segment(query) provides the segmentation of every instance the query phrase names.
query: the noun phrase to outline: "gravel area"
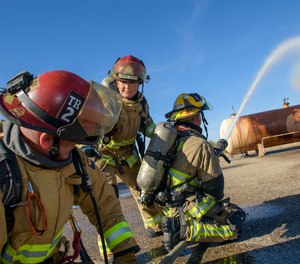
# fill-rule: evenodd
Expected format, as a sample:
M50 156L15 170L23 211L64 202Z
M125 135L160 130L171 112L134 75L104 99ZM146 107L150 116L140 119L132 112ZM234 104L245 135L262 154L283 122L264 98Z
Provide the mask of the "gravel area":
M288 264L300 263L300 153L300 143L286 145L266 149L266 156L258 157L253 153L249 153L248 157L237 155L232 158L232 162L228 164L221 160L225 181L225 193L236 203L245 209L248 214L244 232L239 241L221 245L203 244L190 245L174 263L263 263ZM132 197L121 198L121 204L126 218L131 226L141 250L138 254L139 263L159 263L167 253L163 248L161 243L162 237L150 239L146 236L138 210ZM95 263L103 263L99 256L97 245L97 235L94 228L89 225L88 221L79 209L74 209L74 213L83 231L82 235L84 244ZM69 237L73 237L68 226L65 233Z

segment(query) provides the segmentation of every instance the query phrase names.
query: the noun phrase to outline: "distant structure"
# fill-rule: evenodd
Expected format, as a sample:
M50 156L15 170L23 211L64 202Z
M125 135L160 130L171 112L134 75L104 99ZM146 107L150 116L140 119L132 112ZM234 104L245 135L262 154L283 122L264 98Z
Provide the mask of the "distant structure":
M232 111L231 116L233 119L236 115L236 113L233 106L232 107Z
M265 147L269 147L296 142L300 142L300 105L290 106L289 107L288 98L284 98L283 108L276 109L269 111L261 112L243 116L240 116L236 123L228 140L228 146L226 150L230 155L248 153L248 151L255 150L258 155L261 156L265 155ZM233 119L234 111L230 118L229 118L222 121L220 129L220 138L223 138Z
M289 106L289 101L288 103L289 98L284 98L283 101L283 106L284 108L288 108Z

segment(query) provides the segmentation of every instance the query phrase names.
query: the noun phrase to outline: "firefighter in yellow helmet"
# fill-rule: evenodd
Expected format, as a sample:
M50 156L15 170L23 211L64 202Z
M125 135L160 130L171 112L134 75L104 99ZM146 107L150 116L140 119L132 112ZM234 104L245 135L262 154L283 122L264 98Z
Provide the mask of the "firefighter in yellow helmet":
M117 94L94 82L89 82L70 72L58 70L43 73L36 77L27 72L22 72L9 81L6 89L0 93L0 112L6 119L3 123L3 137L0 141L1 170L0 207L0 263L72 263L79 255L79 247L74 247L74 255L66 256L67 252L60 252L61 245L67 246L63 238L64 227L71 215L72 205L79 205L83 213L87 215L90 221L104 237L114 254L114 263L138 263L135 254L139 249L127 222L123 216L120 204L116 198L113 189L106 181L106 176L77 148L75 144L95 144L103 134L108 132L117 120L121 105ZM73 245L79 245L77 230Z
M155 237L162 234L160 227L160 222L162 218L161 213L154 204L145 206L137 201L139 194L139 190L136 179L141 163L141 158L143 157L145 145L145 137L151 138L155 128L155 124L149 113L149 106L143 92L143 87L149 80L143 61L132 55L128 55L118 59L113 66L108 75L102 82L102 84L118 92L122 98L122 109L118 121L110 133L105 135L99 143L98 149L101 154L101 158L95 163L106 172L108 181L115 189L117 197L119 194L117 177L123 181L129 188L136 201L146 229L146 234L150 237ZM142 87L142 92L139 91L139 87Z
M208 110L212 109L212 108L205 98L195 93L188 94L184 93L180 95L179 95L174 103L173 108L173 110L165 115L168 120L175 121L181 120L182 121L186 119L190 120L191 118L200 113L200 118L202 118L202 120L206 133L206 139L207 137L207 127L208 123L204 115L204 110Z
M229 199L222 200L224 195L224 179L219 162L219 158L216 154L213 147L202 134L201 119L207 124L203 111L211 108L205 98L196 93L182 93L176 99L172 110L165 116L176 126L178 137L176 152L174 162L170 167L167 174L166 184L158 197L164 197L160 202L162 206L165 216L162 221L162 227L164 234L164 244L166 249L170 251L180 240L184 240L194 242L220 242L237 239L246 216L245 212L238 206L230 203Z

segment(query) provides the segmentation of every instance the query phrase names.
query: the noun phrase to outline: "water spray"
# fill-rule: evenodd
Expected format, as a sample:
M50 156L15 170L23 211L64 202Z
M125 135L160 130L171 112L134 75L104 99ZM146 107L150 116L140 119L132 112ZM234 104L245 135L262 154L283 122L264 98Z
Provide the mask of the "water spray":
M254 80L248 91L241 104L238 111L233 120L230 124L228 128L223 137L223 139L228 140L229 136L230 137L234 127L240 116L249 99L253 93L257 86L260 81L265 74L271 67L273 64L286 54L298 48L300 48L300 37L294 37L296 38L292 38L285 41L276 48L267 58L264 63L262 67L258 72L255 79Z

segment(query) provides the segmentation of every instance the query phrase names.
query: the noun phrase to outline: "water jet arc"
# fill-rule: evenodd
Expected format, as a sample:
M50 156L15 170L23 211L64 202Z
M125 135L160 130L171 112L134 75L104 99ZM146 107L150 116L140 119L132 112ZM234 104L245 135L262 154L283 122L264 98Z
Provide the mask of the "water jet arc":
M258 85L258 84L262 78L275 62L290 52L297 50L295 49L300 49L300 37L295 37L285 41L276 48L267 58L264 63L262 67L258 72L255 78L243 100L236 115L233 119L231 123L228 128L224 134L222 138L228 140L231 135L233 129L249 99Z

